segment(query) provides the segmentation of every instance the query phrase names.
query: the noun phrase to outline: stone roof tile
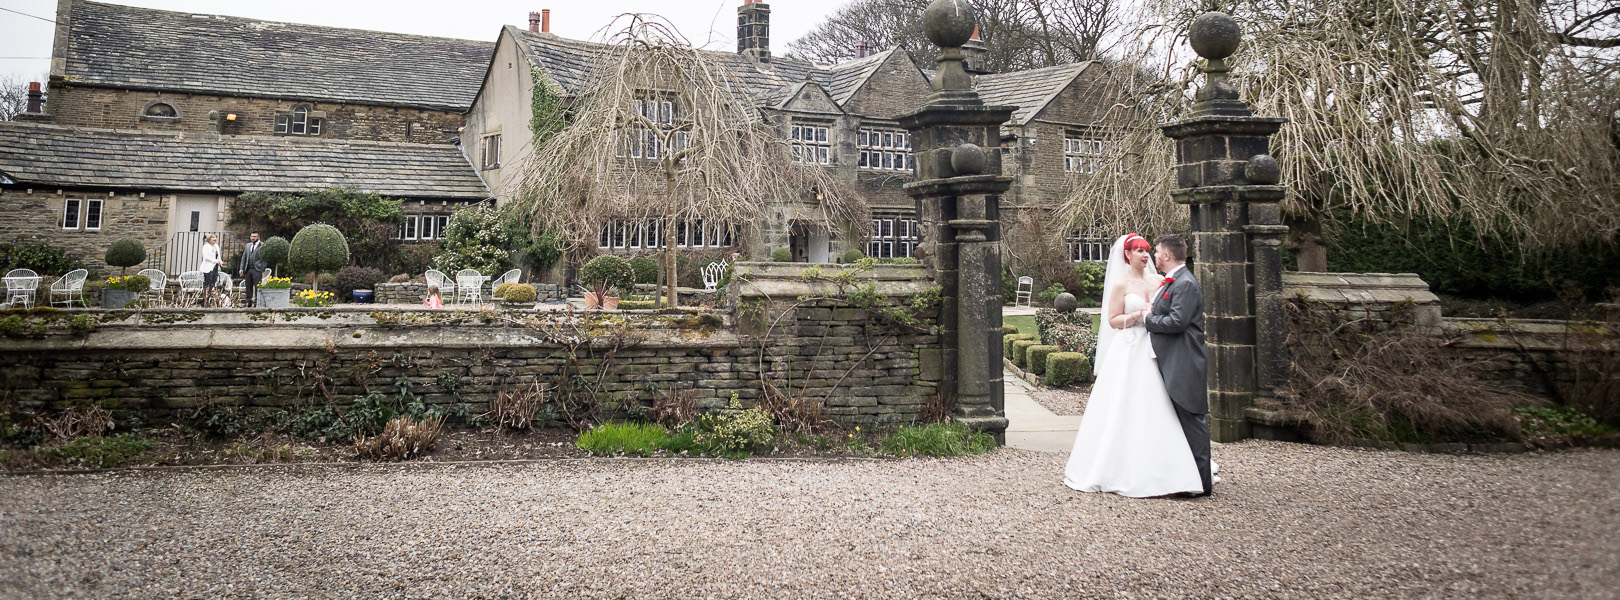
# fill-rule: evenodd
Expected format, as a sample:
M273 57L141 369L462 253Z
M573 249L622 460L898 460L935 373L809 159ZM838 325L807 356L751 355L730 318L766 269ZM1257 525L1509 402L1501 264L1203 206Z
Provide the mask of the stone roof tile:
M1084 62L1013 72L979 75L974 77L975 88L985 105L1018 106L1012 116L1011 125L1024 125L1035 116L1091 63Z

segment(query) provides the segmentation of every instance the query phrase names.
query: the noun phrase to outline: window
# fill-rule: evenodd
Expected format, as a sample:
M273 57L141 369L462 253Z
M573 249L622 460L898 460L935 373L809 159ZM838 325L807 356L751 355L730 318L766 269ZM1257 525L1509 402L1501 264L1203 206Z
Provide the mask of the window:
M103 200L99 199L90 199L86 201L85 217L84 221L86 230L100 230L102 222L102 214Z
M1107 253L1110 246L1110 241L1093 228L1074 231L1067 238L1067 244L1071 262L1102 262L1107 260Z
M425 215L420 217L419 234L417 239L426 240L432 240L442 236L442 232L438 227L438 220L433 216Z
M154 100L146 105L141 114L141 119L148 121L179 121L179 116L177 109L170 102L159 100Z
M481 156L482 169L492 169L500 167L500 152L501 134L484 135L482 139Z
M62 229L78 229L80 221L80 214L82 202L80 199L66 199L65 204L62 225Z
M906 171L913 169L915 165L910 153L911 143L908 133L904 131L864 128L857 133L857 144L859 151L857 166L864 169Z
M325 113L315 113L305 106L297 106L288 114L281 114L276 116L274 132L278 134L303 135L320 135L324 119L316 115Z
M675 108L674 103L667 100L637 99L632 101L631 110L632 114L658 125L656 129L647 126L639 120L617 136L615 154L619 157L658 159L663 155L685 149L687 140L686 132L676 132L668 145L672 148L665 148L664 135L674 127Z
M917 246L920 241L920 233L915 219L897 215L880 217L872 221L872 238L867 247L866 255L877 258L913 257Z
M664 233L661 220L654 219L641 222L618 219L604 224L599 234L598 249L661 249L665 247ZM735 243L735 229L729 226L706 223L702 220L675 222L677 247L732 247Z
M1065 137L1064 144L1064 171L1070 173L1081 173L1092 174L1097 172L1105 163L1107 151L1111 145L1106 145L1102 140L1083 137L1072 133Z
M791 129L792 149L794 162L817 164L830 164L832 154L828 127L815 125L793 125Z
M407 240L414 240L418 239L419 216L413 215L407 215L401 226L400 235L400 239Z

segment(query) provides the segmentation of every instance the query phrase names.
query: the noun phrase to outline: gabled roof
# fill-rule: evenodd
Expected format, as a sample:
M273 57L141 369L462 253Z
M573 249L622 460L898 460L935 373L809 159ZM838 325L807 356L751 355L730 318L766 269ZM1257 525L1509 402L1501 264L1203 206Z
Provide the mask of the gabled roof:
M543 70L571 95L578 95L589 82L590 70L595 60L613 46L607 44L569 39L550 33L532 32L509 25L506 30L519 41L531 64ZM760 105L769 105L771 99L781 100L787 88L804 81L813 81L825 87L827 83L827 70L804 60L787 57L773 57L767 65L763 65L737 53L701 50L724 66Z
M899 47L895 47L885 51L855 60L837 64L827 68L828 74L828 82L826 88L830 96L841 106L848 101L871 76Z
M975 88L986 105L1017 106L1009 125L1024 125L1038 114L1082 72L1092 63L1084 62L1013 72L979 75L974 77Z
M71 7L65 43L67 47L64 76L70 83L183 92L402 106L457 111L467 110L481 83L494 46L487 42L264 21L245 18L155 10L91 2L75 2Z
M491 195L457 145L302 139L290 137L208 136L68 127L30 122L0 122L0 172L20 185L212 192L295 192L338 187L369 191L389 196L423 199L483 200Z

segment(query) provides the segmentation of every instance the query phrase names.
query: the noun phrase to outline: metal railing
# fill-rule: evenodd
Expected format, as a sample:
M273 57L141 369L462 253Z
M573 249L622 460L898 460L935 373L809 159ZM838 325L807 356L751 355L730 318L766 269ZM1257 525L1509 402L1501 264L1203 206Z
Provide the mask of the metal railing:
M232 266L228 263L235 250L234 236L229 231L213 232L191 231L174 233L170 240L160 245L149 253L141 268L154 268L162 270L170 277L176 277L183 272L197 270L202 256L202 247L208 235L218 235L222 259L228 262L222 267L222 271L228 271Z

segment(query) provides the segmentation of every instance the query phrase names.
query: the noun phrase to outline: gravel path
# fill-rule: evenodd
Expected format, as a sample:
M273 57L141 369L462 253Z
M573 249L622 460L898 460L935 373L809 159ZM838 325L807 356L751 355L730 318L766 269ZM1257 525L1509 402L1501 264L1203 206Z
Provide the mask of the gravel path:
M1620 451L1510 455L1427 455L1249 441L1216 448L1225 479L1212 499L1140 500L1072 492L1058 482L1066 455L1007 450L971 459L883 461L558 460L524 464L299 466L0 477L0 598L198 598L528 598L993 598L1154 597L1613 597L1620 584L1620 480Z
M1030 392L1029 396L1038 403L1055 414L1059 415L1078 416L1083 415L1086 404L1089 398L1089 388L1077 388L1073 387L1059 388L1048 388L1042 387Z

